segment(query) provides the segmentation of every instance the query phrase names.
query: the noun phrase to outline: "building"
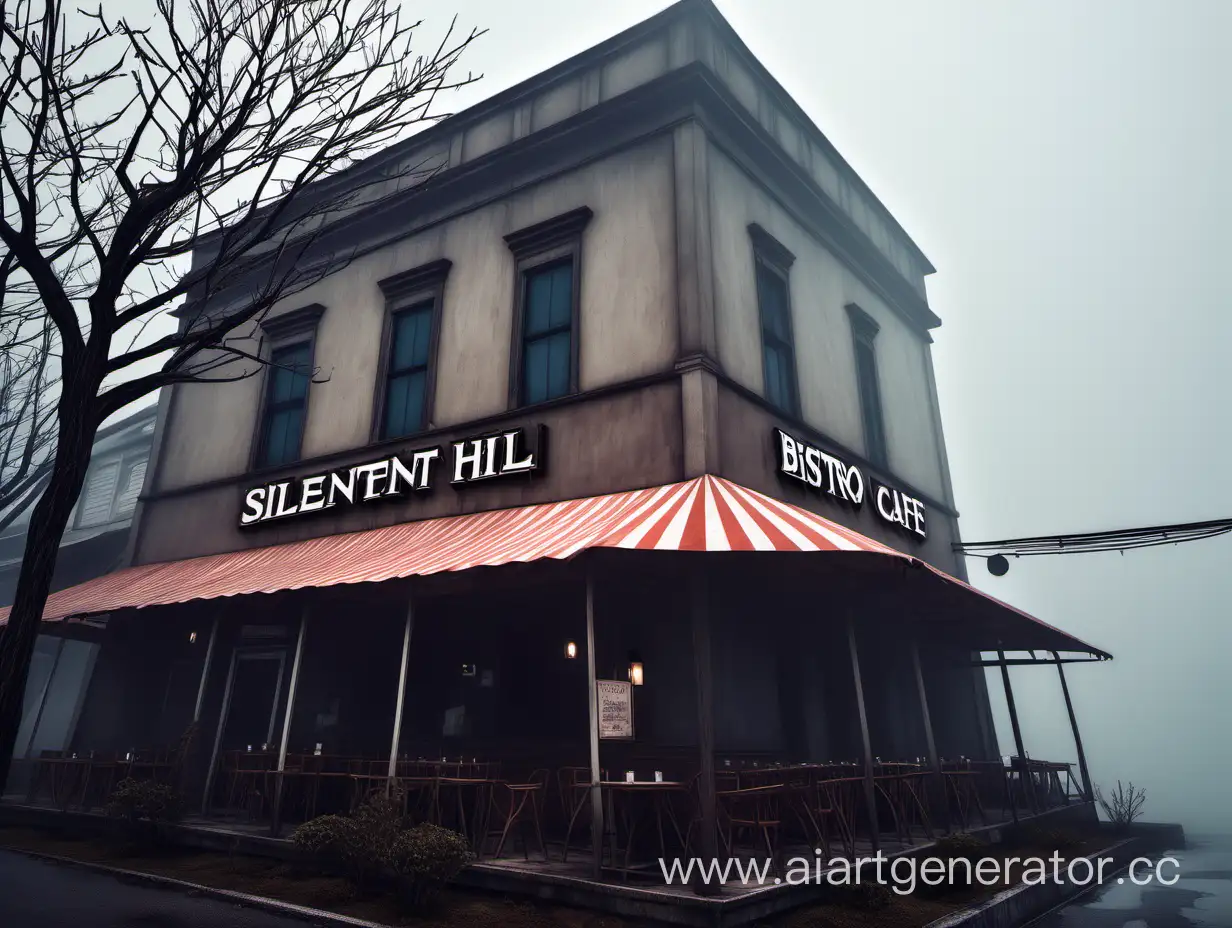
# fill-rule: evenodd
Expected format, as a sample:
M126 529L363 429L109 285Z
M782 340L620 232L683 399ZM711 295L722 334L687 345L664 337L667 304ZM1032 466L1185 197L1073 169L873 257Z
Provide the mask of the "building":
M429 179L341 218L330 234L356 248L351 261L240 334L273 363L245 380L170 388L161 398L155 448L130 541L128 571L52 600L51 618L107 610L113 617L76 742L81 750L124 750L200 724L205 805L217 805L227 756L271 752L283 773L288 754L389 756L430 757L497 755L510 767L624 769L676 763L688 778L700 768L702 805L714 802L715 767L864 757L871 799L873 758L999 758L978 651L1022 648L1103 653L939 575L965 576L930 349L938 319L926 299L929 260L707 0L684 0L655 17L372 158L346 176L358 184L399 164L439 166ZM593 678L640 682L625 738L603 742ZM818 552L760 558L762 549ZM932 729L919 710L926 690Z
M60 547L52 589L63 589L117 569L123 562L135 505L144 481L153 438L157 406L150 405L98 430L80 502L74 509ZM69 630L62 626L38 637L27 682L23 719L16 742L15 757L32 757L44 750L65 750L69 745L98 651L98 630L89 625ZM10 604L16 588L25 538L34 506L33 498L0 536L0 604Z

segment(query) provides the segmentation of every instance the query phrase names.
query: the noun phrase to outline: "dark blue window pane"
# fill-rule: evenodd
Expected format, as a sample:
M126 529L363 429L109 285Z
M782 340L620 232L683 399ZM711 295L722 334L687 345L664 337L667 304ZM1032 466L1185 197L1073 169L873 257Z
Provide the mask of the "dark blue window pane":
M526 346L523 371L523 402L529 404L543 401L567 394L570 386L571 348L571 334L567 331L529 341Z
M432 311L432 303L427 303L396 315L394 319L393 346L390 368L392 372L400 372L416 366L427 366L431 333Z
M271 402L278 404L293 400L301 400L306 396L310 377L309 362L309 345L303 344L274 351L271 358Z
M265 464L271 466L287 463L296 460L299 454L303 410L301 406L276 412L270 417L268 436L266 446Z
M560 327L570 326L572 319L572 262L568 262L529 272L526 277L525 335L529 337Z
M426 379L426 370L420 369L407 374L398 375L390 379L386 403L383 437L390 438L407 435L420 430L423 426Z
M758 297L763 328L781 340L788 340L790 336L788 316L788 304L785 283L780 277L758 264L757 273L757 283Z

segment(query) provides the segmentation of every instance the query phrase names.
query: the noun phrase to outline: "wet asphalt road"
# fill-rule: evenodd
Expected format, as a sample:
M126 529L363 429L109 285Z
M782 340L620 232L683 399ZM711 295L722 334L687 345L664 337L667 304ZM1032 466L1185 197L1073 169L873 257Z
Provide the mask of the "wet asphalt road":
M306 928L311 922L286 918L213 899L128 881L71 867L39 861L18 854L0 851L0 928L294 928Z
M1134 886L1127 880L1122 883L1112 882L1062 910L1032 924L1032 928L1232 928L1232 836L1189 837L1189 849L1168 853L1180 863L1177 869L1167 871L1169 880L1173 872L1181 878L1172 886L1159 885Z

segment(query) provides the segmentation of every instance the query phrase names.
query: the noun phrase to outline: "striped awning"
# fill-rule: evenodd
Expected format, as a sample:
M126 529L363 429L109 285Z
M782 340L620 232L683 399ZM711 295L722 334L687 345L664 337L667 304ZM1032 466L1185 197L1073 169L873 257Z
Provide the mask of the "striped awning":
M585 550L600 548L649 551L842 552L869 554L925 567L938 577L1049 629L1043 623L995 600L917 559L816 514L715 476L707 475L679 483L600 496L400 524L385 527L203 557L130 567L51 594L44 610L43 621L225 597L372 582L546 559L567 560Z

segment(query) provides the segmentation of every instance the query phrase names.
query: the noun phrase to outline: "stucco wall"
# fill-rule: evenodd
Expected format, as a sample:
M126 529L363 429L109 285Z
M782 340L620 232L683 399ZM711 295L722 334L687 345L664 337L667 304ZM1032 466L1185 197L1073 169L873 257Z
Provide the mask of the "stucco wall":
M667 483L681 478L683 452L680 425L680 392L677 380L508 419L508 428L542 423L549 430L545 472L532 480L491 481L459 491L443 484L430 494L380 505L346 507L243 531L237 527L245 488L262 483L260 478L212 484L152 500L146 506L135 545L135 563L170 560L274 544L440 516L523 505ZM436 434L429 440L404 442L407 451L470 436L466 428ZM327 460L329 469L381 456L362 449ZM281 473L278 479L326 468L306 465ZM382 455L404 447L401 443L386 447Z
M304 459L363 446L369 442L384 311L378 280L443 257L454 262L444 292L433 427L443 428L506 411L514 295L514 263L502 236L582 205L595 213L584 234L581 277L580 386L585 391L668 368L676 356L671 141L665 135L446 222L363 257L278 307L270 316L314 302L327 307L318 327L315 359L321 381L311 386L302 450ZM156 488L162 491L238 475L247 471L264 378L257 376L239 382L177 387Z
M755 392L764 393L753 252L747 225L757 222L796 256L789 276L802 416L809 425L859 453L865 453L850 322L844 306L855 302L881 325L876 347L891 470L894 475L938 499L950 502L933 411L928 341L893 312L840 261L797 224L775 200L714 145L709 153L715 303L719 359L726 374Z

